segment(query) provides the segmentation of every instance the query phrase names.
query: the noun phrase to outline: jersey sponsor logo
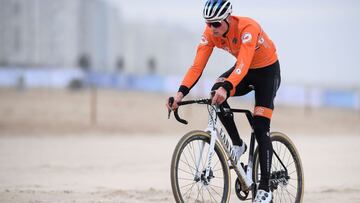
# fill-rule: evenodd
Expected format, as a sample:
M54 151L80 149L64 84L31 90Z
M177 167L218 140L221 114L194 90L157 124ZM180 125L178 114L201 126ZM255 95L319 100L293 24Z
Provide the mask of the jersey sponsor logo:
M235 71L236 74L240 75L242 71L242 69L244 65L242 62L240 65Z
M234 43L232 44L237 44L238 40L237 38L233 38L232 42Z
M200 42L201 45L207 45L208 43L208 41L205 35L202 35Z
M256 44L255 50L257 50L261 47L260 46L264 44L265 40L263 37L264 36L261 36L258 41L257 46Z
M249 33L247 32L243 34L242 37L242 43L244 44L251 41L252 39L252 35Z
M259 40L258 39L258 44L260 44L260 45L264 43L265 41L263 37L261 36Z
M254 110L254 115L257 116L261 116L266 118L271 119L272 113L272 109L266 108L267 107L256 106Z
M254 114L257 115L264 115L265 109L262 107L256 107L255 110Z

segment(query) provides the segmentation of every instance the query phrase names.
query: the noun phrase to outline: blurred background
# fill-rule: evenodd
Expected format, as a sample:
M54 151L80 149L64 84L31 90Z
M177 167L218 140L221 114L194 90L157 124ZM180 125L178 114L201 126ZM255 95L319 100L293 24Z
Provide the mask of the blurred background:
M57 126L59 121L71 125L78 122L92 126L100 123L117 128L125 119L120 116L105 120L109 112L116 113L129 106L119 106L115 101L111 104L101 102L110 98L116 99L126 92L136 92L140 94L161 95L162 99L176 92L185 72L192 63L199 40L205 26L202 17L203 1L177 1L159 0L151 2L140 0L127 1L123 0L0 0L0 85L3 95L0 103L2 111L1 124L6 126L13 125L21 120L31 126L37 118L38 122L49 121L42 111L47 112L54 121L52 126ZM235 15L250 16L258 21L276 44L281 65L282 83L276 99L276 105L281 106L299 107L308 110L330 107L348 112L360 112L360 71L357 64L360 28L360 3L354 0L336 1L310 1L290 3L284 0L274 2L262 1L233 1ZM201 79L191 93L192 97L206 97L215 79L235 63L234 58L221 50L215 50ZM41 98L41 102L32 102L31 107L40 106L34 113L22 113L28 106L13 101L29 103L24 100L25 95L34 94L34 99L40 98L37 94L66 95L56 99L56 106L45 108L44 103L49 105L55 96ZM245 97L245 102L254 100L251 94ZM145 105L149 100L135 96ZM81 104L74 103L76 95ZM142 112L134 107L134 113ZM66 105L69 109L59 110ZM32 115L27 119L23 118L27 115ZM5 105L7 99L10 106ZM35 130L40 128L34 124ZM113 125L114 120L120 121Z
M23 0L1 0L0 43L0 87L16 87L21 89L36 88L80 88L92 86L114 89L137 90L155 92L175 92L185 72L192 62L204 25L201 13L204 1L171 1L159 0L151 2L139 0L128 1L118 0L65 0L61 1ZM356 36L360 35L359 16L360 2L351 0L339 1L309 1L294 3L280 0L275 2L259 1L254 2L242 1L234 1L234 14L253 17L260 23L276 44L282 68L283 84L277 99L277 103L317 106L332 106L359 109L359 71L357 64L359 41ZM233 58L220 50L216 50L209 62L199 86L207 87L195 90L195 94L207 94L208 88L215 78L235 62Z
M104 162L86 162L78 168L72 168L73 161L55 162L51 159L60 155L68 147L70 156L84 150L103 149L116 142L124 145L114 146L114 151L98 152L99 160L127 146L132 146L134 140L127 140L135 135L136 145L147 148L140 143L149 142L156 146L160 143L165 143L162 153L170 155L179 137L191 129L204 129L206 124L206 109L191 106L182 112L184 117L191 121L189 126L184 126L166 118L165 99L175 94L186 71L193 62L195 52L205 26L202 16L204 0L155 0L0 0L0 158L5 165L0 170L0 186L5 192L0 192L0 199L9 202L17 187L30 187L32 192L56 185L67 185L62 178L47 182L37 183L38 176L13 178L19 175L14 168L25 173L32 167L23 163L23 155L30 151L35 155L48 154L52 158L42 160L32 168L42 174L53 170L56 175L68 170L76 173L80 170L91 171L103 167ZM331 135L335 138L326 149L331 151L342 136L351 136L349 143L341 145L345 149L357 141L360 134L360 71L358 63L360 42L360 0L308 0L296 2L283 0L271 1L259 0L255 1L233 0L233 14L252 17L259 22L275 44L281 65L282 83L276 98L276 109L271 129L287 132L294 135L294 139L299 141L300 152L304 153L310 144L310 136L316 135L321 144ZM192 98L207 97L214 80L235 63L235 59L221 50L214 50L201 79L188 97ZM124 181L120 184L110 181L113 174L110 168L116 168L123 164L120 157L112 158L119 166L106 165L110 171L106 180L111 183L103 187L128 187L142 190L150 187L149 195L155 190L169 190L167 177L141 186ZM305 190L321 202L322 196L332 192L332 187L344 186L344 182L326 183L327 176L336 170L336 166L333 171L313 173L307 177L321 180L310 187L315 190ZM241 98L232 98L230 102L236 107L253 109L253 94ZM170 157L163 157L159 162L167 176ZM72 141L55 138L44 138L50 135L68 135L76 144L70 145ZM172 202L171 194L165 192L165 201L162 196L158 201ZM103 176L99 175L98 180L87 184L102 185ZM352 177L355 188L359 188L360 177ZM174 135L171 141L163 140L162 135ZM245 134L250 131L241 123L240 131ZM319 162L304 158L308 166ZM60 146L55 156L53 150L56 142ZM122 192L114 194L105 194L111 197L118 195L123 199ZM108 135L118 135L122 138L104 138ZM358 158L354 157L357 164L355 169L360 168ZM119 169L122 175L131 173ZM130 191L126 197L137 195ZM80 134L91 138L77 138ZM50 193L46 198L54 198ZM134 152L136 157L142 154ZM152 143L153 138L159 143ZM355 202L360 200L348 199Z

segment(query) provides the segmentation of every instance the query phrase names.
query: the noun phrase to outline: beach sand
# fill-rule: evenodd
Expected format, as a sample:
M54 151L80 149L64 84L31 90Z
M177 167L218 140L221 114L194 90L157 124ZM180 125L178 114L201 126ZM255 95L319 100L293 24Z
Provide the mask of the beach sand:
M97 111L96 122L91 119L91 91L37 90L17 91L9 89L1 89L0 95L0 202L37 202L122 202L127 203L174 202L170 184L170 167L171 157L176 144L183 134L193 129L204 129L206 125L206 108L197 106L181 109L181 115L191 123L185 126L172 119L168 121L165 106L166 95L135 92L101 90L97 91ZM333 202L360 202L360 176L358 172L360 168L360 113L352 110L328 109L307 109L295 107L277 106L272 120L272 130L285 132L294 142L301 156L305 177L305 191L304 202L318 203ZM236 116L241 136L247 143L249 140L249 129L243 116ZM251 108L251 103L239 100L231 100L232 106L240 108ZM239 202L232 189L231 202ZM232 184L236 174L232 173Z

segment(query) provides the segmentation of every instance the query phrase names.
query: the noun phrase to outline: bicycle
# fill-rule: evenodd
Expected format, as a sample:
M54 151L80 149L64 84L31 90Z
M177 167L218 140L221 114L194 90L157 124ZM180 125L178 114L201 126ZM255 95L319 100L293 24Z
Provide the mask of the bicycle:
M231 184L230 169L234 169L237 176L235 183L235 191L238 198L243 201L255 198L257 187L261 175L260 171L258 153L258 146L255 150L255 136L253 128L253 115L249 110L243 109L227 109L217 105L211 105L211 99L200 99L179 102L178 106L193 104L203 104L207 105L209 115L208 126L204 131L198 130L190 131L181 138L174 150L171 162L171 184L174 197L177 202L185 203L188 202L217 202L225 203L229 202ZM304 178L301 160L299 154L292 141L284 134L280 132L271 132L270 135L273 147L273 153L272 166L270 180L270 189L273 193L273 202L292 202L299 203L303 201L304 185ZM233 146L229 141L228 136L217 121L217 113L225 114L230 112L237 113L244 113L252 129L248 161L247 165L237 160L233 153ZM179 117L178 112L178 108L174 112L175 120L187 125L187 121ZM253 195L248 199L249 192ZM174 98L169 98L171 104ZM167 118L170 118L170 110ZM229 167L228 161L232 162Z

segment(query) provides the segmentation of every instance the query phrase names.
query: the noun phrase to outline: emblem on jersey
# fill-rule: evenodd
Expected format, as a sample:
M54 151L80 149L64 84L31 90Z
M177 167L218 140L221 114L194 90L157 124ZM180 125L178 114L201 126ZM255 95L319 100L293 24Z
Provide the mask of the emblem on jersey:
M237 38L233 38L232 42L235 44L237 44L238 40Z
M208 41L205 35L202 35L200 42L201 45L207 45L208 43Z
M263 44L265 41L263 37L261 36L259 40L258 41L259 44Z
M244 44L251 41L252 39L252 35L249 33L247 32L243 34L242 37L242 43Z
M242 62L240 65L235 71L236 74L240 75L242 71L244 65Z
M255 110L254 115L264 115L265 109L262 107L256 107Z
M263 37L261 36L258 41L257 46L256 44L255 50L258 50L259 49L261 45L263 45L265 41Z

